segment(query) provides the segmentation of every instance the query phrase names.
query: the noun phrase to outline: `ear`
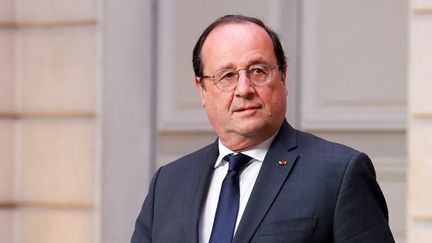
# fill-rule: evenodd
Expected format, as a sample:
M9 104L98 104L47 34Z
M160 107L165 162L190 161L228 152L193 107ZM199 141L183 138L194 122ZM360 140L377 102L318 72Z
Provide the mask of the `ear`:
M198 90L200 94L201 102L203 107L205 107L205 89L201 84L200 79L199 77L195 77L195 83L196 87Z
M287 75L287 67L285 64L282 69L281 71L280 69L280 75L281 81L283 81L285 83Z
M287 66L285 65L282 69L281 71L280 69L280 78L283 83L284 83L283 88L284 86L285 96L289 95L288 94L288 90L286 82L287 72Z

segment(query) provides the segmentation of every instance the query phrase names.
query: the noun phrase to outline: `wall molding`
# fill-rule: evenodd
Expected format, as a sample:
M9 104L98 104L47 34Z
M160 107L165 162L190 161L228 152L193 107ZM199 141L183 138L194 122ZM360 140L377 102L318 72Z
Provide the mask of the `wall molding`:
M94 112L0 112L0 119L29 119L27 118L36 119L59 119L78 118L82 118L87 119L96 118L96 113Z
M75 20L53 21L40 21L18 22L0 22L0 29L9 29L13 30L26 29L33 29L56 28L69 28L74 27L93 26L97 26L98 24L97 20L95 19L83 19L81 20Z
M432 113L427 113L413 112L410 116L412 117L410 118L419 119L432 119Z
M158 37L158 48L159 52L158 63L158 96L158 130L167 132L174 131L191 131L195 130L206 131L210 131L211 127L209 124L203 108L198 106L196 107L176 107L176 102L175 98L179 96L174 89L172 84L178 80L182 80L186 77L179 77L179 74L174 74L175 46L175 39L172 33L175 33L174 25L175 23L175 15L174 4L172 0L159 1L159 16L163 16L158 19L159 30L160 30ZM192 83L193 76L189 77Z
M424 14L428 15L432 15L432 7L414 7L413 10L415 14L423 15Z
M432 215L424 215L412 214L410 218L415 221L418 222L425 222L432 223Z
M37 201L0 201L0 209L3 208L9 208L30 207L45 208L60 209L93 209L94 205L84 202L59 202Z

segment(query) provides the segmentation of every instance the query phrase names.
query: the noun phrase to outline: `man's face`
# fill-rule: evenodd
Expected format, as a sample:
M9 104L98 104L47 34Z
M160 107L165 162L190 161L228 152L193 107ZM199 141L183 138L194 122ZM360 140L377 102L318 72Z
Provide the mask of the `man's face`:
M245 71L241 71L236 88L230 91L220 91L213 83L213 79L205 79L205 90L201 86L198 79L195 80L201 96L202 103L207 113L210 122L224 145L235 151L240 151L254 146L264 141L277 131L283 121L285 115L287 90L285 86L285 70L281 73L277 67L273 72L271 82L263 86L254 86L247 77ZM203 74L207 76L212 76L217 72L223 69L244 69L254 64L261 63L276 66L277 62L273 49L272 41L264 29L252 23L242 23L240 24L227 24L216 27L208 36L202 48Z

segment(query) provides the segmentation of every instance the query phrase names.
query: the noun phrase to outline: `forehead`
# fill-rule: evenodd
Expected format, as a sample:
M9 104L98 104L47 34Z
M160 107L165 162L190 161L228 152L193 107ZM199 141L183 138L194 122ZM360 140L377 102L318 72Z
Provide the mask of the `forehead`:
M250 22L243 23L230 23L221 25L212 30L205 41L203 46L201 55L202 55L203 64L210 64L215 61L220 62L231 62L244 60L250 58L275 59L272 40L267 32L262 27Z

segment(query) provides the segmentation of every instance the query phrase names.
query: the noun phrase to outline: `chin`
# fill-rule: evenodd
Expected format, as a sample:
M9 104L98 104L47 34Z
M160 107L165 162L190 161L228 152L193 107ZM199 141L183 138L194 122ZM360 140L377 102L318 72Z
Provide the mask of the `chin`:
M257 134L265 133L265 132L269 130L271 126L267 123L259 122L261 123L243 124L243 127L240 129L242 134L245 136L251 137L252 136L257 136Z

